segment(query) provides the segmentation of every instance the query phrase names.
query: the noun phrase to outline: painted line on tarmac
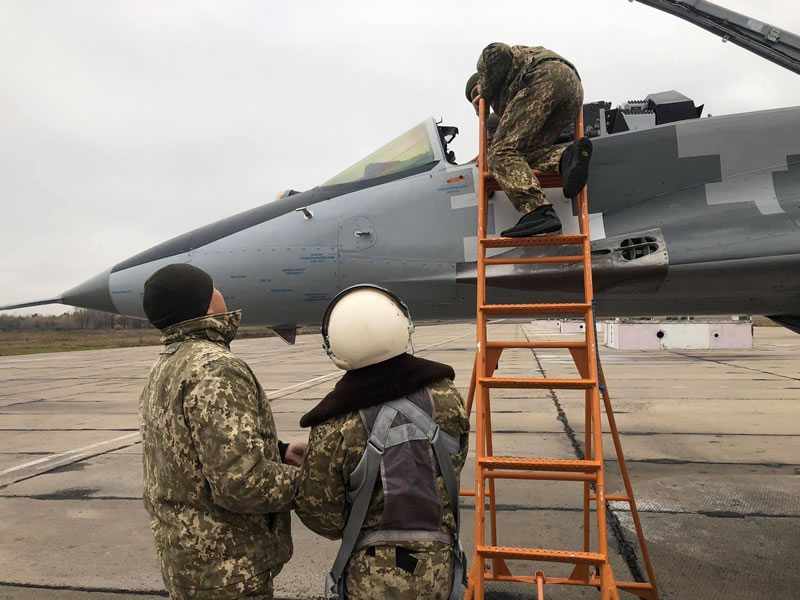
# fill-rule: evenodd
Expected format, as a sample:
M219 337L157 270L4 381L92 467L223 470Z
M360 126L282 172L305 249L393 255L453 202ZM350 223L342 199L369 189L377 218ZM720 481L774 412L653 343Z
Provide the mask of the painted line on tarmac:
M139 432L132 433L124 435L60 453L52 454L42 458L31 461L0 471L0 476L20 470L29 467L34 466L64 457L72 458L83 454L88 450L104 445L139 436Z
M271 392L267 392L267 398L271 401L284 397L292 393L310 388L341 375L343 371L337 370L338 371L332 372L297 383ZM475 335L472 331L469 333L457 336L419 348L416 352L423 352L432 348L440 346L456 340Z
M333 378L341 374L341 371L337 371L326 374L271 392L267 392L267 397L270 401L278 399L290 394L296 391L300 391L317 385Z
M86 453L86 451L100 446L136 437L139 433L135 432L60 453L53 454L0 471L0 476L62 458L76 458ZM272 400L283 397L291 393L316 386L341 374L341 369L278 390L267 394L267 399ZM471 332L418 348L419 353L475 334Z
M141 444L141 440L128 443L122 443L122 445L113 445L106 449L95 452L82 453L70 456L58 461L49 464L33 473L15 480L6 482L0 484L0 490L4 490L18 483L32 479L87 460L122 450Z

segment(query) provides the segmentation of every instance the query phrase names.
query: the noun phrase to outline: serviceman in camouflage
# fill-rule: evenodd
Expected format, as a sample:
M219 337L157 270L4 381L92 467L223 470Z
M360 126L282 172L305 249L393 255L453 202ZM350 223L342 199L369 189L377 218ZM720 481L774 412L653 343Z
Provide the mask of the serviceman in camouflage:
M492 43L483 50L477 64L477 72L467 82L466 95L477 111L480 97L484 98L501 119L488 154L488 168L510 200L523 215L515 226L501 233L504 237L522 237L558 232L561 224L532 169L548 172L561 172L564 180L563 193L568 198L575 197L586 184L592 148L589 138L582 138L567 149L552 146L559 135L575 118L583 103L583 90L577 70L569 61L552 51L541 47L511 46L501 43Z
M499 125L500 119L495 113L491 113L487 119L487 148L491 148L497 130Z
M184 600L272 599L272 579L292 555L289 511L293 507L299 468L282 463L274 421L265 393L248 365L229 351L241 318L241 311L228 312L223 298L206 272L187 264L173 264L159 270L145 282L143 306L150 322L161 330L163 346L140 398L139 411L143 456L144 504L149 514L163 579L171 599ZM300 465L305 444L281 445L286 461Z
M355 286L334 299L323 322L323 338L335 365L348 370L332 391L300 421L302 427L312 427L297 494L297 514L312 531L331 539L342 538L355 501L348 499L352 474L364 455L368 440L365 420L379 412L384 403L400 398L431 398L437 427L454 438L453 454L449 456L458 478L467 456L469 425L462 398L453 382L454 372L449 366L409 355L405 351L410 338L409 317L397 307L403 304L393 296L376 300L391 304L388 316L373 309L376 297L390 292L369 286ZM448 599L453 589L456 521L441 472L431 461L431 446L423 439L422 461L404 460L405 468L400 475L385 464L385 454L373 488L367 490L369 502L360 532L342 574L339 596L351 600L395 599L399 600ZM453 594L460 598L461 581L459 577ZM388 481L393 492L384 496L384 483ZM408 534L410 530L427 527L429 531ZM408 501L408 493L420 495L416 501ZM420 517L429 519L429 526L420 525ZM426 482L430 493L425 501ZM352 303L337 313L350 299Z

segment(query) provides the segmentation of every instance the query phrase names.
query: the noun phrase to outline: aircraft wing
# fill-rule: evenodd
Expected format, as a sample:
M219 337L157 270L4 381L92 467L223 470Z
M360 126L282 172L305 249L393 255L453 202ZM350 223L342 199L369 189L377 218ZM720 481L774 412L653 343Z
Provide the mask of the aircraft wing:
M52 304L58 304L63 303L63 298L53 298L49 299L39 300L16 304L4 305L0 306L0 310L7 310L31 307Z

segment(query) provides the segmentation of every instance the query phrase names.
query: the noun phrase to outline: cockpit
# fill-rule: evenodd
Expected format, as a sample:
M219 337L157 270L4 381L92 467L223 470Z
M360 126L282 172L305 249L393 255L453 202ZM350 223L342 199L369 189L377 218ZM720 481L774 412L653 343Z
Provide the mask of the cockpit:
M400 175L404 172L418 172L421 167L428 165L432 167L444 157L451 163L455 160L454 153L446 148L458 132L458 128L438 125L431 117L388 143L322 184L326 186L356 182L393 175Z

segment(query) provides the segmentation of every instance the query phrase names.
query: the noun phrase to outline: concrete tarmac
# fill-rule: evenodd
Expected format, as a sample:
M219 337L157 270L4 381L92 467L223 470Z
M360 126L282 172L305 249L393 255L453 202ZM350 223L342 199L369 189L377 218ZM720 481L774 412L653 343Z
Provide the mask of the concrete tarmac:
M779 328L756 328L754 350L633 352L601 348L601 356L662 599L720 598L758 600L796 597L800 586L800 397L800 336ZM0 357L0 599L120 600L165 597L146 514L141 503L141 459L136 403L158 349L153 347ZM584 414L582 392L509 390L492 393L495 455L574 459L583 446ZM308 432L299 428L299 418L332 388L339 374L321 350L319 336L301 336L293 347L274 337L234 342L233 349L251 365L271 398L279 434L284 441L303 440ZM498 483L498 528L501 545L577 550L582 546L581 485L572 483L505 481ZM276 579L276 598L317 598L338 544L318 537L294 520L295 555ZM466 397L474 353L473 324L419 326L414 341L418 355L454 365L457 384ZM577 376L567 352L519 350L505 354L498 376ZM627 504L613 503L612 562L616 578L628 580L644 570ZM562 336L505 321L490 327L491 339L554 339ZM609 494L624 491L609 436L605 435ZM547 598L600 598L597 590L547 586ZM461 502L465 549L471 554L474 510L471 498ZM534 597L533 587L488 588L487 597ZM518 573L530 575L541 568L551 577L566 574L564 568L514 563ZM462 488L474 488L474 468L470 461L462 474Z

